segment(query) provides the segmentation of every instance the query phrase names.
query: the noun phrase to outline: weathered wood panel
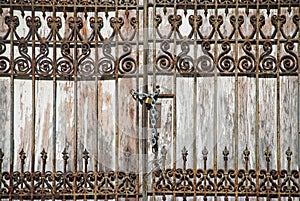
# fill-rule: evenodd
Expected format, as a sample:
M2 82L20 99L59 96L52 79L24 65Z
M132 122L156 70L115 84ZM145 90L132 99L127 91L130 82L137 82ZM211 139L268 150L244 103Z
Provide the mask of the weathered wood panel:
M294 94L298 94L298 77L281 77L280 80L280 138L280 142L281 156L280 154L281 169L287 169L287 157L286 152L289 146L292 153L292 158L291 169L295 169L299 168L299 164L297 164L299 153L297 150L299 141L297 120L298 118L298 98L300 97Z
M21 152L22 148L26 154L26 158L24 168L26 170L30 170L32 163L32 157L31 159L32 153L31 151L32 147L32 108L33 110L32 103L32 82L29 80L15 80L14 83L14 141L14 148L15 152L14 157L14 169L21 169L19 154Z
M74 150L73 152L74 146L75 128L74 121L75 117L74 110L74 82L68 81L57 81L57 97L56 106L57 104L56 111L57 114L56 119L56 128L57 144L56 148L57 154L57 160L56 164L57 170L63 170L63 164L62 153L65 148L69 155L68 166L67 165L68 170L74 170Z
M98 150L99 156L98 155L100 168L103 170L110 170L115 168L115 155L116 151L115 144L116 137L115 132L116 117L115 116L116 108L115 103L116 99L115 92L116 88L115 85L115 81L111 80L106 82L98 81L98 111L99 109L98 118L98 129L99 127L98 134L99 134L98 139L98 146L99 146Z
M11 150L10 143L10 120L11 116L10 113L11 109L10 104L11 106L10 97L10 82L9 78L2 78L0 81L0 126L0 148L4 154L3 163L3 170L9 170L10 164L10 157L12 153L10 153L10 148Z
M255 169L255 136L256 114L256 92L255 94L256 86L256 78L240 77L238 80L238 101L237 105L238 109L238 154L239 168L244 168L245 163L244 158L243 152L247 145L247 147L250 152L249 168Z
M188 152L188 156L187 167L193 167L193 160L192 160L194 152L193 150L194 136L194 132L193 111L195 108L193 107L194 91L194 83L193 79L184 78L178 77L176 80L176 125L177 123L176 132L176 163L178 167L183 167L182 152L184 146Z
M259 140L259 156L259 168L266 168L266 159L264 154L268 147L271 153L271 167L275 169L277 168L277 134L276 130L277 126L277 114L276 110L277 106L277 98L276 94L277 90L276 78L270 78L266 79L259 79L259 118L258 122L259 126L259 134L258 132Z
M78 109L78 113L77 117L78 125L77 131L78 135L78 150L79 164L78 168L83 171L83 165L84 165L82 157L83 157L83 153L86 149L89 153L89 155L92 160L90 160L89 167L91 170L95 165L95 157L97 149L96 143L98 139L97 140L96 128L97 124L96 119L96 108L97 106L95 102L96 90L95 84L96 85L95 81L79 81L78 84L78 95L77 99L78 101L77 105Z
M139 140L137 134L138 129L136 126L136 118L137 112L136 103L130 94L130 90L136 88L136 79L129 79L123 78L125 79L119 79L118 84L118 110L119 116L116 123L119 130L119 144L115 148L119 155L118 162L118 166L121 171L135 171L136 169L138 157L137 152L136 141Z
M217 154L218 156L217 161L217 165L219 169L224 167L223 151L226 146L230 154L228 156L228 167L234 167L235 142L235 137L234 128L236 123L234 118L235 108L235 81L234 77L219 77L217 80L217 93L216 95L217 101L215 106L217 110L217 116L215 120L217 125L217 137L215 146L217 146Z
M35 86L36 93L36 97L35 108L36 112L35 116L35 150L36 154L35 156L36 164L35 168L38 170L42 170L42 166L41 153L44 148L47 153L51 153L47 155L48 162L47 165L47 169L52 170L52 160L53 156L52 152L53 146L53 81L36 81L36 88Z
M213 167L213 162L214 162L213 158L214 140L214 109L215 111L214 102L214 94L215 96L214 87L215 83L214 81L214 77L203 77L201 78L197 78L197 131L196 135L197 149L197 167L203 167L203 157L202 152L205 146L208 150L208 154L207 167Z

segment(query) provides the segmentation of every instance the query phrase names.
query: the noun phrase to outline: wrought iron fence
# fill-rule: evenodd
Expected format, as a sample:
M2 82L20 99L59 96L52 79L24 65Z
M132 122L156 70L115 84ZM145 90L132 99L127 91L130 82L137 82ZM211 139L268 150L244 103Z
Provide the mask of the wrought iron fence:
M188 156L188 152L185 147L182 152L183 167L175 169L171 168L166 168L165 163L167 150L163 147L162 152L162 166L158 169L154 170L152 174L152 187L147 194L154 196L162 196L162 200L166 200L166 195L172 195L181 197L185 200L189 197L196 196L200 196L205 200L209 197L223 196L225 200L229 197L239 197L248 200L252 197L265 197L269 198L288 197L290 201L293 198L299 197L299 171L295 169L291 169L291 163L292 153L289 147L285 152L286 156L287 169L279 171L270 167L271 153L269 149L264 152L265 157L266 169L262 169L258 171L249 168L249 158L250 152L247 147L243 153L245 165L243 169L235 169L227 164L229 152L226 146L222 153L224 162L224 168L214 171L213 167L207 167L208 151L205 147L202 152L203 158L203 168L199 169L188 168L186 164ZM96 171L88 168L89 158L89 153L86 149L83 154L84 164L84 170L76 172L67 171L67 166L69 157L66 149L62 154L64 165L63 171L48 171L46 167L47 157L45 150L41 151L42 167L41 171L29 172L31 171L24 171L24 166L26 157L26 153L22 150L19 154L21 164L20 171L16 171L12 173L5 171L1 173L1 198L20 199L66 199L75 197L78 199L110 199L118 197L123 197L127 198L134 197L138 198L142 196L138 180L140 175L134 172L110 171ZM0 149L0 171L2 168L3 153Z
M153 199L169 200L197 198L251 199L263 197L269 199L299 199L299 164L300 158L299 125L299 103L300 5L299 0L259 0L255 1L239 0L175 0L136 1L132 0L40 0L36 1L18 0L2 0L0 4L2 28L0 34L0 77L9 79L9 132L3 134L4 141L0 150L0 200L75 199L96 199L145 198L151 195ZM159 96L163 103L171 108L172 117L164 120L164 125L171 125L168 129L171 140L162 139L163 132L158 139L160 160L155 162L160 167L152 170L148 166L151 156L147 142L148 113L144 105L141 110L138 101L131 107L133 112L121 114L120 103L126 97L119 88L129 84L120 80L129 78L135 83L130 85L147 92L150 79L153 86L164 83L166 88ZM102 160L107 160L104 153L99 153L99 97L99 82L113 81L115 104L113 128L114 142L114 167L110 169L101 167ZM47 152L43 150L39 159L37 152L36 131L36 121L37 81L53 81L51 92L53 101L51 118L53 123L51 138L52 147L48 148L52 163L47 160ZM58 140L57 127L60 123L57 118L58 85L60 81L74 82L73 123L71 145L62 152L62 164L58 164L59 153L57 146ZM31 80L31 116L30 146L25 153L22 147L15 147L15 142L19 135L14 132L14 119L18 118L15 107L16 80ZM78 85L83 81L94 81L95 128L88 136L95 135L91 153L80 147L78 127L82 124L78 119L79 104ZM231 105L229 100L233 101L232 122L227 124L226 137L218 132L219 117L218 112L218 90L224 83L232 86L232 98L227 100L227 105ZM239 101L244 94L239 94L239 85L248 86L253 95L247 103L252 104L254 120L239 116ZM213 92L211 99L213 110L207 109L213 120L211 128L198 120L209 123L209 119L202 118L197 107L205 107L198 90L202 87ZM285 117L281 114L283 102L286 94L297 96L295 105L292 99L289 112L294 111L297 117L285 120L291 122L289 133L283 133L281 129ZM131 131L130 136L135 136L136 140L127 140L127 145L122 144L122 122L130 115L134 116L130 123L138 129ZM275 102L269 101L275 109L274 113L268 113L269 107L264 108L265 116L260 115L265 91L263 87L275 85L268 93L274 93ZM252 158L239 131L240 121L251 124L249 134ZM179 111L178 102L187 104L184 99L189 99L192 110L190 114L182 115ZM190 138L187 147L181 150L183 138ZM30 170L25 170L27 153L30 158ZM187 79L191 90L184 88L185 84L179 79ZM229 146L220 155L219 150L224 143ZM209 145L210 156L207 149L199 150L204 143ZM273 123L265 123L271 115L275 115ZM212 139L204 142L208 129ZM283 95L284 84L291 85ZM202 79L208 82L207 86L197 82ZM41 162L41 170L37 171L37 161ZM262 83L269 79L273 80L270 85ZM18 161L15 153L21 148ZM268 131L271 137L261 136ZM170 146L168 152L162 142ZM4 163L4 156L8 158L8 165ZM222 78L229 79L228 83L222 82ZM133 170L129 170L130 164L134 164ZM7 120L0 119L3 126ZM232 118L225 115L227 122ZM185 106L180 111L189 110ZM131 130L123 125L123 130ZM201 138L196 134L201 131ZM10 144L7 149L4 144ZM204 129L198 128L200 124Z

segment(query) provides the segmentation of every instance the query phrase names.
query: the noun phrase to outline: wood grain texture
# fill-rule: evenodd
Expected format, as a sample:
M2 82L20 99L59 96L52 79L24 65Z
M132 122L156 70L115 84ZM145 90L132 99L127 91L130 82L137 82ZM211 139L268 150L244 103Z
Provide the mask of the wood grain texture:
M207 166L209 167L213 167L213 150L214 144L213 146L214 130L214 115L213 117L214 111L214 77L201 77L197 79L197 135L197 140L196 138L197 146L197 167L203 167L203 158L202 151L206 145L208 151L208 155Z
M78 146L79 164L78 168L83 171L83 165L84 165L82 157L83 151L87 150L91 159L93 159L97 153L95 153L96 149L95 144L97 141L96 128L97 124L96 119L96 107L95 100L96 92L95 81L79 81L78 84L78 99L77 97L78 103L78 126L77 130L78 136ZM89 167L91 170L94 166L94 160L89 160Z
M222 153L226 146L230 154L228 156L228 167L234 167L234 153L235 155L234 148L235 144L234 137L234 126L235 122L234 118L235 96L234 98L235 90L235 82L234 77L219 77L217 81L217 106L216 104L217 110L217 137L216 141L217 151L218 158L217 159L217 166L222 169L224 166L223 154Z
M58 170L63 170L63 164L62 153L66 147L66 151L69 153L69 157L68 163L67 170L73 170L74 158L73 150L74 144L74 116L75 118L74 111L74 82L68 81L58 81L57 84L57 98L56 105L57 103L56 111L57 115L56 120L57 120L56 125L57 131L56 129L57 143L56 149L57 151L57 160L56 165Z
M269 78L267 79L259 79L259 122L258 120L259 128L259 168L266 168L266 160L264 154L268 146L271 153L271 162L270 164L272 168L277 169L277 135L276 131L277 127L277 116L276 110L277 106L276 89L277 89L276 84L276 78Z
M10 82L9 78L2 78L0 81L0 132L0 148L1 148L4 155L2 169L5 170L9 170L10 160L10 132L10 86Z
M255 169L255 133L256 111L256 96L255 92L256 84L255 78L241 77L238 80L238 138L238 156L239 168L244 168L245 163L244 158L243 152L246 147L247 146L250 151L250 159L249 168Z
M99 110L98 117L98 143L99 149L98 147L99 157L98 155L100 168L104 170L111 170L115 169L115 155L116 151L115 144L115 122L116 124L115 117L115 103L116 99L115 94L115 81L112 80L104 82L98 81L98 109Z
M118 87L119 92L118 96L119 102L119 116L117 124L119 128L119 148L115 147L119 153L119 166L120 170L125 171L127 170L134 171L136 170L136 163L137 157L140 157L135 153L137 153L136 148L136 140L139 140L137 135L136 120L137 111L136 108L136 103L130 94L130 90L136 88L136 79L129 79L123 78L125 79L119 79L119 89Z
M291 168L296 169L299 167L297 161L299 153L297 150L299 137L298 136L297 126L298 112L297 108L298 100L299 96L295 96L298 92L298 77L281 77L280 80L280 135L281 139L280 143L281 151L281 169L287 169L286 150L290 147L292 154L292 163Z
M36 152L35 157L36 164L35 169L42 171L42 162L40 154L44 148L47 153L47 169L52 170L52 161L53 153L52 155L53 137L53 109L52 111L53 105L53 85L52 81L36 81L36 113L35 136L35 148Z
M183 162L182 157L182 148L186 147L188 154L187 167L193 167L193 143L194 139L193 132L194 125L193 118L193 107L194 85L193 79L177 77L176 80L177 84L176 93L176 109L177 109L176 113L177 129L176 127L177 132L176 147L177 145L176 158L176 163L178 167L182 167Z
M14 159L14 169L21 169L20 163L19 152L23 149L26 154L26 158L24 168L26 170L30 170L31 164L31 156L32 140L31 136L32 130L32 103L31 105L32 95L31 80L14 80L14 87L15 88L14 95L14 146L15 150Z

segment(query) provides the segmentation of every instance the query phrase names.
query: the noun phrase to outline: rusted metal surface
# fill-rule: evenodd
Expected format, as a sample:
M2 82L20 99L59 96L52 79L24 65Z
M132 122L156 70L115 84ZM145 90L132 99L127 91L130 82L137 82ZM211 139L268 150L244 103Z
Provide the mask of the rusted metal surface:
M243 150L244 164L244 168L236 170L228 164L229 151L226 146L222 153L224 163L224 167L214 171L213 168L207 166L208 157L210 153L205 147L202 151L203 161L203 168L194 170L192 167L187 166L188 152L185 146L182 150L182 155L183 167L175 169L171 168L166 168L165 158L167 150L162 148L162 164L161 169L153 171L152 191L147 191L147 195L165 196L173 193L185 199L189 196L198 195L204 196L204 199L213 195L228 197L237 195L246 199L250 197L265 197L269 198L288 197L299 197L299 171L291 168L291 162L293 154L289 147L285 152L287 169L284 169L279 172L269 166L272 159L272 154L269 148L265 150L264 154L266 169L262 169L258 172L254 169L249 169L249 158L250 152L247 147ZM33 172L24 170L26 154L23 150L19 153L20 165L20 171L16 171L12 174L5 171L1 171L1 198L26 199L30 198L35 199L47 199L53 196L56 198L66 198L74 195L78 198L86 197L92 199L95 193L98 198L113 197L117 194L122 197L133 197L138 194L140 196L136 182L137 174L133 172L97 171L90 170L88 165L90 160L89 152L86 149L82 154L84 165L82 170L77 172L67 171L67 166L69 158L69 154L65 149L63 152L63 171L46 171L47 155L44 149L41 153L41 171L37 171ZM0 170L2 170L2 160L4 155L1 148L0 153ZM258 177L258 183L255 182Z
M185 199L253 199L262 197L279 199L292 198L299 199L299 171L300 163L299 116L300 16L300 0L258 1L210 0L206 1L192 0L151 0L147 1L125 0L44 0L40 1L18 0L3 0L0 4L0 74L1 78L0 95L1 127L0 132L0 199L43 199L85 199L94 199L145 198L175 200L179 197ZM133 88L146 93L160 84L161 124L158 128L159 136L158 155L154 157L149 142L148 110L130 98L129 90Z

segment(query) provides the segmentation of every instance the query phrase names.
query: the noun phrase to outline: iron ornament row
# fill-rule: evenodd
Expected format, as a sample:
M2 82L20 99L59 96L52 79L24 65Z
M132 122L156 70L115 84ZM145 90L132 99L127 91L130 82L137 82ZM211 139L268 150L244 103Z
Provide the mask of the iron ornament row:
M64 171L46 171L47 154L44 149L41 153L42 165L42 170L33 172L25 171L24 170L26 154L22 149L19 155L21 162L20 171L16 171L12 173L6 171L2 172L2 165L4 154L0 148L0 198L4 198L8 196L21 197L29 197L34 194L35 198L39 198L44 196L48 197L54 195L57 197L66 196L73 194L77 194L79 195L93 193L100 195L113 195L117 193L121 196L135 195L139 178L137 174L131 172L111 171L103 172L105 171L91 171L87 169L89 158L89 153L85 149L82 155L84 162L84 170L76 172L68 171L67 170L69 156L66 149L63 151Z
M218 72L236 72L246 73L257 72L262 73L275 72L279 71L280 72L290 73L297 72L298 68L298 60L295 46L293 42L289 41L285 42L284 45L285 54L281 54L279 59L276 58L276 53L274 56L274 45L269 41L262 42L264 43L259 46L260 50L259 56L257 60L255 48L256 50L256 45L248 41L239 44L242 48L243 52L239 56L237 62L232 52L234 45L227 41L221 43L219 47L220 51L218 55L214 56L212 45L212 43L204 41L201 45L202 53L198 58L194 58L188 54L190 52L190 48L188 44L183 42L181 45L181 52L175 58L169 50L170 46L166 41L162 43L161 47L163 54L158 56L157 63L157 69L164 71L172 71L176 68L177 71L181 73L202 72L213 72L216 66ZM196 59L196 67L194 64ZM279 69L276 67L279 66Z
M290 198L295 197L299 197L299 170L291 170L291 159L292 153L289 147L287 151L286 150L287 168L279 171L270 168L271 152L268 147L263 155L265 155L266 169L255 170L253 169L249 169L249 158L250 152L246 146L246 148L243 153L245 166L244 169L231 169L228 165L229 150L225 147L223 152L224 168L215 170L212 168L207 168L207 161L208 151L205 147L202 152L203 158L203 169L192 169L186 167L188 153L185 147L182 151L183 168L172 169L166 168L164 161L161 169L154 171L153 176L153 185L154 193L158 195L163 195L163 200L166 200L165 195L174 193L183 195L184 199L188 196L193 196L195 194L204 196L204 200L206 200L207 196L212 196L216 194L225 196L225 200L227 200L228 196L234 196L237 194L240 196L244 196L247 201L251 197L266 197L268 198L281 196ZM166 151L163 147L161 151L163 160L166 158Z
M106 19L96 15L85 20L80 17L69 17L64 20L60 17L49 16L45 18L49 31L44 38L40 33L43 20L38 16L28 16L24 18L28 31L22 36L18 28L23 21L23 17L13 16L5 16L5 23L8 28L0 39L0 76L32 77L50 78L57 77L64 79L71 79L75 77L92 78L96 76L113 77L117 74L135 74L138 69L137 51L139 51L140 42L137 37L139 21L133 16L126 15L122 17L112 17ZM225 36L221 30L225 20L224 16L216 15L205 16L201 15L187 15L188 23L192 30L187 35L183 35L180 28L183 22L183 16L171 14L166 16L156 15L154 22L156 46L155 55L153 66L158 73L168 73L176 71L183 74L219 72L264 73L279 73L296 74L298 69L299 24L299 15L295 14L291 16L293 28L287 33L285 28L287 24L287 15L272 15L269 20L273 30L270 35L266 35L263 29L267 21L265 15L254 15L250 16L249 30L252 30L250 34L245 34L242 27L246 23L243 15L229 17L232 28ZM207 30L212 29L206 36L201 31L204 19L208 17ZM111 30L111 35L104 35L104 25L105 21L109 22ZM168 33L163 33L162 21L167 19L170 26ZM126 22L130 27L130 34L124 34L123 27ZM90 34L83 35L83 26L90 26ZM63 22L68 26L69 34L63 35ZM197 54L192 53L195 38L197 38ZM55 43L59 54L53 56L53 47ZM15 48L15 58L10 58L10 50ZM118 58L115 52L117 48L121 50ZM280 45L280 53L275 53ZM238 51L233 51L238 47L242 48ZM97 56L95 50L99 51ZM30 51L35 52L34 56ZM12 42L9 38L14 38ZM177 49L175 54L173 49Z
M76 10L83 10L83 11L87 17L88 12L93 12L95 8L99 10L104 9L105 11L105 15L108 16L108 10L113 10L117 7L120 9L126 9L126 12L128 12L128 7L136 7L142 9L144 5L144 1L130 0L33 0L0 0L0 15L3 11L2 8L9 8L13 7L17 8L21 10L23 17L25 10L39 9L43 12L43 16L45 16L47 11L50 7L54 7L58 11L63 11L65 16L67 11L73 12ZM244 7L248 16L250 9L257 9L257 5L261 9L266 9L269 16L271 10L277 7L286 8L290 14L293 7L299 7L299 0L281 0L280 1L271 0L204 0L154 0L147 4L148 7L164 7L162 12L167 13L167 7L174 7L175 4L177 8L182 8L186 16L187 11L196 7L197 10L202 10L207 14L209 9L220 8L225 8L225 14L228 14L230 8L236 8L237 4L240 7Z
M2 0L2 6L9 6L10 4L15 5L34 6L57 5L80 5L84 6L91 5L100 5L104 6L115 5L113 6L121 5L128 6L133 5L137 5L138 0ZM272 0L216 0L154 0L150 1L150 5L155 4L162 5L166 4L167 5L172 5L176 4L181 5L193 5L197 4L201 5L206 4L213 4L233 6L233 7L237 4L262 5L279 5L278 1ZM299 0L280 0L281 5L288 4L293 5L299 3ZM143 4L143 2L140 3Z
M249 16L250 20L250 24L245 24L245 15L240 15L236 16L232 15L228 19L221 15L190 15L186 16L170 14L166 16L158 14L154 18L154 30L156 34L156 40L165 40L172 39L176 36L180 40L184 39L215 40L234 40L236 31L238 32L237 40L245 40L282 39L286 40L293 39L297 39L299 32L299 14L294 14L290 16L286 15L273 15L269 17L261 14ZM4 21L7 27L2 35L1 40L8 40L11 33L15 40L19 40L23 38L27 41L32 41L34 36L35 41L46 41L50 43L56 38L56 41L66 41L83 42L88 41L95 42L96 40L100 42L109 41L114 41L117 39L120 41L135 41L139 27L137 16L130 16L125 13L125 16L113 17L106 19L101 16L94 16L84 19L79 16L73 16L63 20L61 17L45 16L45 21L39 16L28 16L24 17L14 16L5 16ZM185 17L188 21L186 25L192 28L188 34L183 34L181 28ZM224 34L221 27L225 25L225 20L229 20L231 26L231 30L227 27L228 33ZM18 27L22 23L28 27L28 31L24 35L20 35L23 31L19 31ZM44 30L46 36L41 36L41 30L42 22L46 23L48 28ZM91 30L89 34L83 34L83 27L87 28L89 26ZM273 32L267 36L264 31L265 26ZM245 34L244 25L248 30L252 30L250 34ZM204 28L211 31L205 35L202 31ZM125 28L130 32L129 36L124 35ZM105 29L110 30L111 34L105 35ZM103 28L105 23L109 23L110 27ZM167 21L168 25L162 25L162 21ZM63 22L68 27L62 28ZM288 18L292 22L287 23ZM204 20L209 22L204 24ZM64 33L69 29L68 33ZM294 27L288 29L288 27Z
M282 169L279 171L270 167L271 155L269 148L265 151L265 155L266 169L255 170L249 168L249 159L250 151L246 148L243 153L244 157L244 169L231 169L228 165L229 150L225 147L223 152L224 168L215 170L207 167L208 150L206 148L202 151L204 168L200 169L191 169L186 167L188 153L185 148L182 150L183 168L171 169L165 167L167 150L164 147L161 149L162 161L159 168L153 171L152 176L152 193L158 195L179 194L184 197L196 195L210 196L216 193L221 194L226 197L238 194L246 197L246 201L250 196L271 197L275 197L279 196L292 198L293 197L299 197L299 171L291 169L291 165L292 153L289 147L286 153L286 157L287 169ZM89 154L86 150L81 154L84 161L84 170L77 172L67 171L68 160L69 156L65 149L63 153L64 170L54 172L46 170L47 153L43 150L41 153L42 165L42 170L34 172L24 171L24 167L26 156L23 150L20 153L21 167L21 171L10 172L2 171L3 153L0 148L0 194L2 198L15 197L28 197L32 196L37 199L42 196L47 197L54 196L57 198L65 196L75 195L75 196L96 194L100 196L132 196L139 194L139 175L133 172L99 171L88 171Z
M89 79L98 76L110 77L113 78L117 73L122 75L135 74L138 68L138 62L133 53L134 45L126 43L117 47L121 47L122 53L117 59L113 52L113 45L110 43L103 43L100 47L102 54L97 61L91 54L92 48L90 43L79 43L75 49L73 44L66 42L58 45L61 55L55 59L49 55L50 50L49 45L45 42L38 44L36 50L36 56L33 58L29 51L30 47L24 38L21 38L18 47L19 55L12 60L6 55L6 45L0 41L0 75L5 76L10 76L12 72L15 77L33 77L48 78L59 77L65 79L71 79L76 76L85 79ZM225 72L256 73L271 73L280 72L290 74L294 74L298 72L298 60L297 51L294 42L289 40L282 44L282 51L279 58L274 53L275 46L270 41L266 41L259 46L260 50L258 58L256 56L256 45L248 41L241 44L242 51L237 61L232 53L234 45L226 41L217 46L220 50L219 54L214 55L213 50L214 44L210 42L203 42L199 48L199 56L196 58L190 54L190 45L187 41L180 44L181 51L175 56L170 49L171 44L167 41L162 42L160 48L161 52L156 57L154 65L157 73L169 73L176 72L184 74L203 73L213 73L215 70L221 73ZM36 64L34 68L32 62L34 58ZM74 52L77 51L76 58Z

